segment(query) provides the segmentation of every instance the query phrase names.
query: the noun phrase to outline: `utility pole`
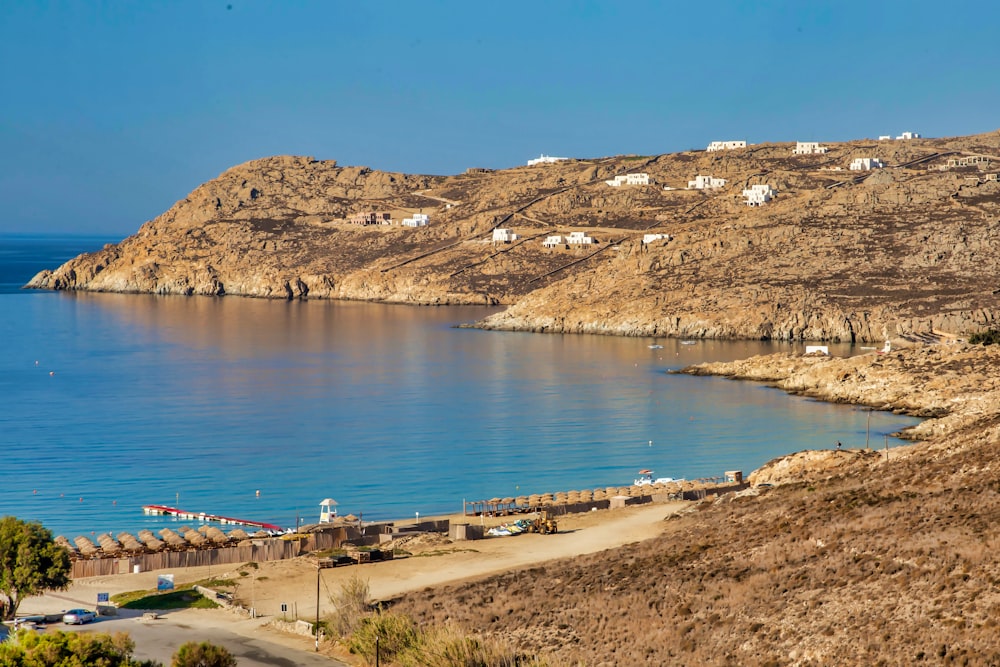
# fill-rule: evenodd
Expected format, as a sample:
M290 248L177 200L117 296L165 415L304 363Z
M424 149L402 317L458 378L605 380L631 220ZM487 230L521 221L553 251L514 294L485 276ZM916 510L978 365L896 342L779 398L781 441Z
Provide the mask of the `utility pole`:
M866 450L870 449L869 443L870 435L870 422L872 409L869 408L867 417L866 438Z
M315 652L318 652L319 648L319 623L320 597L320 573L321 569L319 563L317 563L316 595L316 610L315 633L316 633L315 640Z

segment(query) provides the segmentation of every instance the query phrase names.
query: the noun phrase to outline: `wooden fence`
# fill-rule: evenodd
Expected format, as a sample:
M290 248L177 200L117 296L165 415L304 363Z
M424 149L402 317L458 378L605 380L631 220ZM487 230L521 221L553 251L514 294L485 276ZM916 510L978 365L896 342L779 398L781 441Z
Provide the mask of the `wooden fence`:
M124 558L100 558L73 561L71 575L74 579L88 577L132 573L137 566L141 572L157 570L206 566L227 565L248 562L261 562L294 558L318 550L337 548L351 538L350 533L358 532L351 528L339 528L310 535L304 539L294 540L275 538L253 540L249 545L215 548L193 549L182 551L165 551L135 555Z

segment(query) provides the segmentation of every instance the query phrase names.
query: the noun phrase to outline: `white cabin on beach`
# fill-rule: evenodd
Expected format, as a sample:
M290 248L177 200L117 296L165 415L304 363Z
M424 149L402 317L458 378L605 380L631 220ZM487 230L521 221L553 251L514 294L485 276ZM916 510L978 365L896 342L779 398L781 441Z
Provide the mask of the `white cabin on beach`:
M605 181L606 184L613 187L619 187L623 185L648 185L650 181L648 173L631 173L633 174L618 175L612 180Z
M795 149L793 150L793 154L798 155L825 154L828 150L827 148L820 145L819 142L797 142Z
M714 141L709 144L706 151L711 152L744 148L748 145L745 140L740 140L738 141Z
M857 158L853 159L848 168L853 171L864 171L882 168L885 166L883 162L877 158L865 157L867 158Z
M702 175L697 175L694 180L688 182L688 188L703 190L724 187L726 183L726 179Z

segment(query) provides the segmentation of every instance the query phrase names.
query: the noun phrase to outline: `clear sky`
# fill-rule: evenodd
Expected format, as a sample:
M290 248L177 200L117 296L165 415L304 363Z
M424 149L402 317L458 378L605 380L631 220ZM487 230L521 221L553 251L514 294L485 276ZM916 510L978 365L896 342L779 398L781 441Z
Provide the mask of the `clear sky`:
M931 137L971 134L1000 128L1000 4L980 1L873 0L534 2L502 1L267 2L256 0L59 2L4 0L0 9L0 232L127 234L233 164L272 154L297 154L393 171L452 175L470 166L509 167L541 154L582 157L632 153L649 154L703 147L711 140L744 139L749 141L844 140L912 130Z

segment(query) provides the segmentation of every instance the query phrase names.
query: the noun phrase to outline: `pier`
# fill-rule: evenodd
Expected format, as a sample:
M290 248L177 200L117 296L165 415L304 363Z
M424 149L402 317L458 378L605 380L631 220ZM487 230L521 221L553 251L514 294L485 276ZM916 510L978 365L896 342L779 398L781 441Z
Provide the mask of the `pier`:
M259 521L239 519L235 518L201 512L194 512L161 505L144 505L142 509L146 515L167 515L177 517L181 519L220 523L226 525L249 526L271 531L283 532L283 528L277 525Z

